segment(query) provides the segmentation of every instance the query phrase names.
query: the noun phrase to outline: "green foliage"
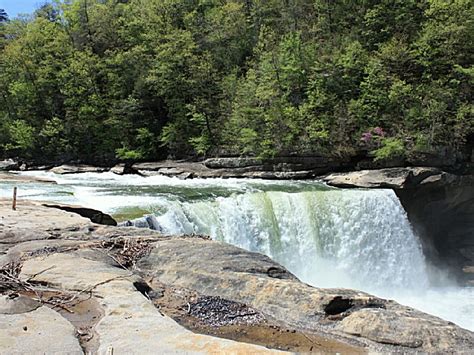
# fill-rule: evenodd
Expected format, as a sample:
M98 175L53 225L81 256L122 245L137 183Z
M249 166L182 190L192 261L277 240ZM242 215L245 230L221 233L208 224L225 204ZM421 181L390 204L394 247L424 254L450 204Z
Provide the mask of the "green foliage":
M146 128L142 127L137 129L132 143L133 147L123 146L115 151L117 158L125 160L138 160L150 158L153 158L153 154L155 149L156 140L152 132L151 132Z
M347 157L368 150L374 151L376 160L409 155L411 150L431 151L444 146L462 151L474 133L472 89L473 78L474 8L471 0L404 0L382 1L274 0L263 1L225 0L86 0L56 1L42 6L30 17L11 19L0 9L0 154L16 154L48 158L63 156L85 159L156 159L168 156L205 156L218 152L263 157L292 154L323 154ZM371 132L376 127L383 129L385 136L370 144L361 146L361 134Z
M10 139L8 143L3 146L6 151L13 151L22 153L26 153L35 146L35 141L34 128L28 125L25 121L20 120L16 120L7 125L7 133Z
M404 144L402 140L397 138L385 138L381 140L381 147L371 152L374 156L375 161L385 160L393 158L397 158L405 156L405 149Z

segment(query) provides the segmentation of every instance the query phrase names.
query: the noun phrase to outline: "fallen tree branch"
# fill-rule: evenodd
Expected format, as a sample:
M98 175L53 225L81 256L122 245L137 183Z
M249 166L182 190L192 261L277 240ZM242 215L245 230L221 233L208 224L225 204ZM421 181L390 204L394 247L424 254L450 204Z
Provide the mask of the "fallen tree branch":
M132 272L131 274L127 275L123 275L108 279L95 284L88 287L80 291L75 293L69 300L65 300L65 301L61 303L69 303L73 301L82 294L88 292L86 293L91 293L93 289L94 289L99 286L110 282L118 279L122 279L130 277L134 275Z

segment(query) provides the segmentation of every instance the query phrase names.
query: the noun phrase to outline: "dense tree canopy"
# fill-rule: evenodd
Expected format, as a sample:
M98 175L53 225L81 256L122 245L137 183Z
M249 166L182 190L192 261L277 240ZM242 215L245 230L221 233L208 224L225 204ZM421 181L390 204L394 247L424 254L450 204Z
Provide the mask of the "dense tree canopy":
M472 89L473 80L474 10L472 0L99 0L57 0L43 6L30 16L10 20L4 11L0 9L0 154L33 157L156 159L166 156L229 154L267 157L282 154L318 154L351 156L362 149L373 153L377 160L445 147L461 150L474 132Z

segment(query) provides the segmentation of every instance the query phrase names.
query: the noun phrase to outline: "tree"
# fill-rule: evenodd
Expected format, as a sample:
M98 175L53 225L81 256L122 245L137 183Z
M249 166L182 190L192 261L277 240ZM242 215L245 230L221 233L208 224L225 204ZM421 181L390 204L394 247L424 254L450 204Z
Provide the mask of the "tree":
M8 15L4 9L0 9L0 23L7 22L8 20Z

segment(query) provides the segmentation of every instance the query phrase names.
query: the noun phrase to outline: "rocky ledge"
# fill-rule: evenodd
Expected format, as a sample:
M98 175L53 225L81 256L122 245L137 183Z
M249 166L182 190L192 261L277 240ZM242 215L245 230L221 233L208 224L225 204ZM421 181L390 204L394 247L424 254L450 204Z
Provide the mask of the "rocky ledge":
M361 292L344 289L321 289L305 285L284 268L267 257L201 236L166 236L150 230L99 225L64 208L50 208L40 203L20 201L16 212L9 209L10 202L0 200L0 330L0 353L156 353L224 353L234 354L292 352L323 352L352 354L373 352L434 353L469 353L474 347L474 334L451 323L396 303Z

